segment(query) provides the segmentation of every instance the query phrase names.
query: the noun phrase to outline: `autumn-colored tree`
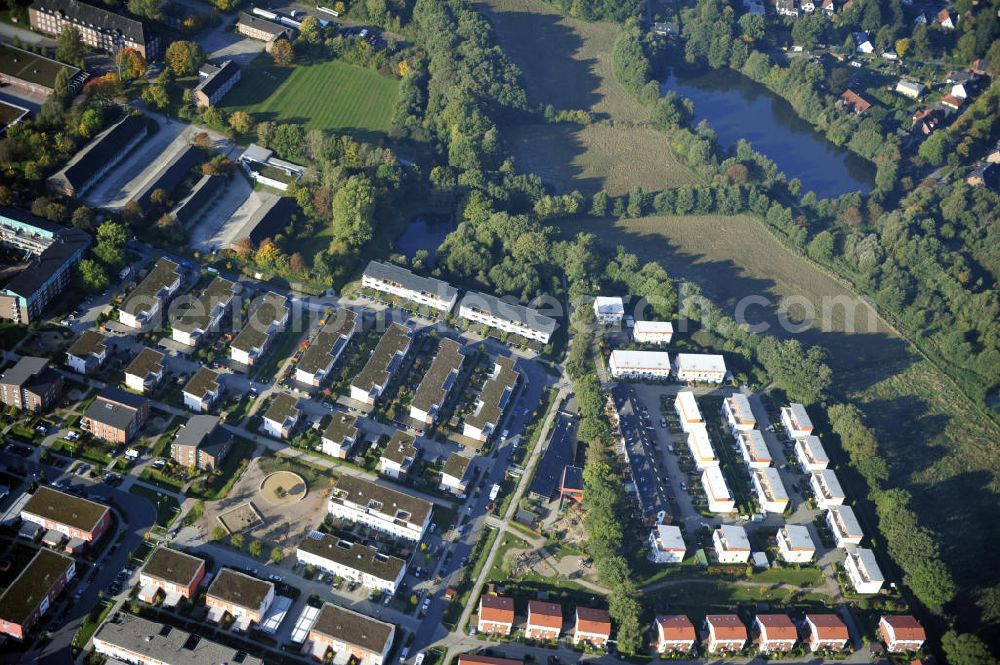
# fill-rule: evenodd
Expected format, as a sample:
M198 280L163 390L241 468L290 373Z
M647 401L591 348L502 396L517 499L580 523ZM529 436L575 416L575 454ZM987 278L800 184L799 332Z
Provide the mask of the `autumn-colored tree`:
M263 267L269 267L274 265L281 255L281 251L270 238L266 238L261 243L256 252L254 260L259 265Z
M124 81L132 80L142 78L145 74L148 68L147 62L140 52L133 48L125 48L118 52L115 58L117 69L117 73L120 79Z
M401 60L398 65L398 73L401 78L405 78L412 70L412 66L408 60Z
M155 83L145 87L141 94L142 98L150 107L159 110L164 108L170 104L169 96L166 87L157 83Z
M103 76L92 79L84 86L84 91L94 103L107 106L117 103L125 99L124 89L117 75L113 72L109 72Z
M292 274L298 275L304 273L307 269L305 261L300 252L295 252L291 255L289 268Z
M236 111L229 117L228 122L230 126L235 131L240 134L246 134L252 131L253 127L253 119L251 115L244 111Z
M271 54L276 65L281 66L290 66L293 64L295 55L293 45L286 39L278 39L272 44Z
M249 259L254 253L254 248L253 243L249 236L237 240L233 247L234 251L238 257L244 260Z
M122 215L127 224L134 226L140 224L144 221L145 216L141 206L136 201L132 200L126 203L122 209Z
M164 57L169 68L177 75L187 75L196 73L198 68L205 60L205 54L201 47L195 42L184 40L179 40L171 43L166 50Z
M198 132L194 137L192 141L194 146L202 149L206 149L210 147L212 143L210 136L207 132Z

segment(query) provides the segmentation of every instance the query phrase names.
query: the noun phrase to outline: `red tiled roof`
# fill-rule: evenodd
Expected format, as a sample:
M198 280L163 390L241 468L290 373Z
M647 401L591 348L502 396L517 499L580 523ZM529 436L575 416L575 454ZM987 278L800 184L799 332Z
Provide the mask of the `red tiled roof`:
M656 622L661 628L664 640L670 641L693 640L697 638L695 627L687 616L683 615L670 615L668 616L656 616Z
M514 617L514 603L512 598L485 594L480 597L479 620L484 621L503 623L513 623Z
M534 600L530 600L528 606L528 619L531 626L562 629L563 619L561 604Z
M706 620L714 629L716 639L726 640L735 639L747 639L747 633L746 628L742 621L737 615L729 614L715 614L706 616Z
M861 114L868 110L871 106L869 102L852 90L848 89L840 97L846 104L850 105L854 112L858 114Z
M458 665L523 665L523 661L504 658L493 657L473 654L461 654L458 661Z
M611 622L608 610L582 607L576 607L576 630L579 631L594 634L604 634L610 636L611 628Z
M891 626L896 639L908 641L915 640L924 641L926 637L924 629L914 617L909 615L883 615L882 620Z
M956 108L961 107L964 102L964 100L960 98L953 95L948 95L942 98L942 103Z
M766 631L766 638L769 640L780 640L797 639L797 631L795 625L787 615L781 614L759 614L756 618Z
M950 19L950 12L946 9L941 9L937 15L937 21L943 22Z
M805 618L815 626L818 639L823 640L845 640L849 638L848 629L841 619L836 614L808 614Z

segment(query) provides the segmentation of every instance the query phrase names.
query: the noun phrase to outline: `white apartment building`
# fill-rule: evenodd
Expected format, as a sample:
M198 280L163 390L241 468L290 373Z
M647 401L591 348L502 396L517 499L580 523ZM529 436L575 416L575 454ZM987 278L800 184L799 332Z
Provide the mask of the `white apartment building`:
M222 394L222 387L219 373L202 366L185 385L182 391L183 400L186 407L197 413L206 413Z
M393 323L383 334L361 372L351 382L351 398L362 403L373 405L398 370L411 346L412 339L410 329L398 323Z
M762 434L759 430L754 429L750 430L738 429L735 436L741 456L746 465L750 469L762 469L771 465L772 459Z
M789 504L789 498L777 469L773 467L751 469L751 478L758 503L764 512L783 513Z
M259 300L256 307L251 310L246 324L230 345L230 355L233 360L247 366L253 366L264 354L274 336L287 325L289 314L286 298L273 292L269 292Z
M779 554L784 561L791 563L808 563L814 559L816 552L816 548L811 536L807 527L803 525L787 525L778 530L777 537Z
M609 370L613 378L648 379L665 379L669 377L671 370L670 358L668 352L652 351L613 350L608 361Z
M674 363L674 373L677 379L681 381L719 384L723 382L727 372L723 356L715 354L698 354L682 353L676 355Z
M359 543L345 540L334 536L313 531L298 545L296 552L297 561L305 565L310 565L325 572L360 584L364 587L395 594L406 573L406 562L402 559L379 552L376 548Z
M694 393L690 391L681 391L676 394L674 405L683 431L689 433L695 429L705 429L705 422L697 403Z
M713 544L719 563L728 564L748 563L751 553L751 546L746 531L742 526L723 524L713 531Z
M694 460L697 468L702 471L711 467L718 467L719 463L706 428L697 428L690 431L687 438L687 444Z
M793 403L780 409L780 415L782 424L791 440L803 438L812 434L813 430L813 426L804 406L798 403Z
M493 372L484 385L474 411L466 416L463 425L463 435L483 443L494 433L509 404L520 376L514 369L516 360L505 356L497 356Z
M266 434L275 438L284 439L290 438L293 430L301 415L297 399L288 393L279 393L272 401L263 417L262 428Z
M419 422L429 425L435 422L441 411L442 407L458 377L465 359L461 344L451 339L446 338L441 340L438 350L430 367L415 391L410 406L410 417Z
M320 386L356 332L360 329L361 318L354 312L344 307L331 314L328 321L318 333L304 352L296 365L295 380L301 383L315 387Z
M652 321L636 321L632 331L633 340L638 343L659 344L669 344L674 333L672 323L668 322Z
M358 438L357 417L343 412L336 412L323 432L320 449L324 453L331 456L344 459L355 444Z
M420 276L403 267L373 260L369 262L362 276L362 286L386 293L447 313L454 307L458 294L457 289L440 280Z
M373 482L344 474L338 479L331 492L328 508L330 514L336 518L341 518L405 540L419 542L429 527L433 504L417 497L379 485Z
M445 463L442 469L439 489L449 492L457 496L465 496L469 471L471 467L471 459L456 452L450 454Z
M823 510L843 504L846 498L835 472L831 469L824 469L810 474L810 487L818 507Z
M604 325L619 325L624 317L624 304L622 298L618 297L611 297L599 296L595 298L593 308L597 322Z
M147 394L153 390L163 378L164 368L164 354L148 348L144 348L129 364L125 370L125 385L130 389L143 394Z
M746 395L739 393L734 393L723 401L722 412L727 421L730 429L734 434L738 431L743 430L755 430L757 422L752 410L749 400Z
M827 468L829 464L829 459L819 437L812 435L796 439L794 447L797 459L804 473L810 473L817 472Z
M859 547L854 550L848 550L845 562L845 568L856 592L865 595L875 594L879 592L884 583L884 577L876 561L873 551L864 547Z
M516 303L507 302L488 294L477 292L468 292L459 303L459 317L466 320L547 344L557 326L556 321L534 309L522 306Z
M666 564L681 563L686 553L686 547L681 530L678 526L660 524L654 527L649 533L650 559L655 563Z
M842 504L843 505L832 506L827 510L825 518L826 522L834 536L837 547L844 549L859 545L863 538L863 531L853 509L850 505Z
M415 445L415 437L408 433L396 430L387 444L379 460L379 473L394 478L400 478L407 475L418 453L418 449Z
M178 291L181 281L181 273L178 264L165 258L160 258L155 265L119 308L119 322L123 325L139 330L151 323L157 318L167 300Z
M735 502L731 495L721 470L717 467L707 467L702 473L701 480L708 502L709 511L715 513L731 513L735 508Z
M198 298L172 322L172 338L179 343L189 346L196 346L204 337L207 333L217 330L223 316L227 310L236 292L236 284L220 277L216 277Z
M76 372L82 374L88 374L103 365L107 355L107 338L102 334L93 330L87 330L82 333L67 350L67 365Z

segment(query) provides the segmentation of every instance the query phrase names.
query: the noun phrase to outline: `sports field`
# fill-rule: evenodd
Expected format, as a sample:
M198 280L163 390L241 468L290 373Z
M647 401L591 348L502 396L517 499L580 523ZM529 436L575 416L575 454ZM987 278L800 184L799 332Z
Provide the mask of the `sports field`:
M242 110L253 114L256 121L273 120L302 123L306 129L348 130L378 133L388 130L398 91L398 81L382 76L371 70L335 61L299 64L292 68L276 67L268 55L261 55L243 71L240 83L225 97L224 109L228 112Z

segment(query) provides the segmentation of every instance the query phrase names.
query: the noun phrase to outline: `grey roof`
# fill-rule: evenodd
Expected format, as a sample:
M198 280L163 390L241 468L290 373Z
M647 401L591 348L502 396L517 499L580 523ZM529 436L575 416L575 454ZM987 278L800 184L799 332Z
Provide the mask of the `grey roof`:
M265 163L273 156L273 151L256 144L252 143L241 154L240 159L261 163Z
M381 456L390 461L400 464L404 463L407 458L412 459L416 457L418 450L415 444L415 436L396 429Z
M188 381L183 388L183 392L193 395L202 400L209 391L216 392L220 387L220 373L204 367L201 367Z
M842 525L845 535L862 534L863 530L852 507L846 504L836 506L832 506L829 510L834 516L835 521L839 521Z
M384 387L395 370L393 363L394 359L405 354L408 350L411 342L410 331L407 327L398 323L393 323L383 334L363 369L354 379L352 386L370 392L376 385Z
M351 437L356 439L358 433L357 422L357 417L343 412L334 413L330 422L325 429L322 436L326 439L329 439L335 443L342 445L347 437Z
M751 548L749 540L746 531L742 526L722 524L718 528L721 533L721 537L728 550L740 549L743 550L750 550Z
M105 166L120 159L122 147L131 143L137 136L147 133L152 120L139 115L130 114L97 136L73 157L64 168L49 178L50 183L71 187L74 190L78 190L91 180L95 174L104 170Z
M201 90L206 96L210 97L220 88L224 86L231 79L239 75L239 67L233 61L229 60L223 63L218 69L202 80L195 88L195 92Z
M185 586L189 584L204 564L204 560L165 546L155 548L142 569L142 573L155 578Z
M91 26L104 33L119 33L127 40L144 44L146 40L146 32L142 22L124 15L120 12L115 12L74 0L36 0L32 5L34 9L48 13L62 12L73 22Z
M0 383L23 386L27 383L34 377L42 373L48 367L48 359L39 357L26 356L22 356L13 367L6 370L0 377Z
M215 431L220 419L218 416L203 414L199 414L188 419L187 423L178 430L174 441L177 445L198 447Z
M854 553L854 554L860 562L869 580L874 581L885 581L876 559L873 550L859 546Z
M238 21L238 25L243 25L251 27L256 30L267 32L274 38L289 32L289 28L274 22L242 12Z
M420 276L405 268L391 263L387 263L371 260L365 269L364 275L381 281L385 281L397 286L445 301L452 302L457 296L458 290L446 282L433 278Z
M471 464L471 459L456 452L449 455L442 469L442 473L460 479L464 478Z
M144 346L142 351L132 360L126 368L126 373L138 376L144 379L151 373L158 373L162 371L163 365L164 354Z
M390 519L401 520L417 526L422 525L432 511L432 503L418 497L383 486L371 481L345 474L338 478L333 488L333 496L342 497L358 505L367 506L370 512L378 513Z
M145 311L154 299L161 298L165 289L176 281L180 274L179 265L171 260L160 258L152 269L143 280L132 292L127 300L122 304L121 309L129 314L136 315L141 311Z
M820 486L825 488L828 494L831 498L844 497L845 495L837 477L835 473L832 469L822 469L813 473L818 479Z
M266 418L283 424L289 418L297 418L299 414L298 400L290 394L284 393L279 393L272 401L264 416Z
M347 541L329 534L324 534L320 537L308 536L299 543L298 549L386 581L395 581L406 565L403 559L381 553L375 548L360 543Z
M235 283L217 276L205 289L197 299L172 322L173 327L184 332L207 329L217 308L226 308L235 293L236 287Z
M42 288L69 262L74 262L79 259L82 253L91 243L90 235L80 230L74 228L59 230L55 240L38 255L33 258L28 266L9 280L3 288L6 292L26 298L30 297Z
M438 351L428 370L421 381L411 401L410 405L427 412L436 406L440 407L457 376L465 357L461 352L462 345L453 340L446 338L441 340Z
M93 354L99 354L105 350L107 339L105 335L93 330L87 330L80 335L68 349L67 353L81 359Z
M330 603L325 603L312 630L368 651L381 654L392 640L396 628L391 624L386 623Z
M499 421L509 401L520 374L514 370L515 360L505 356L500 356L495 360L500 370L489 378L483 388L480 397L479 408L472 414L466 417L465 422L482 429L488 424L495 426Z
M71 558L42 547L0 597L0 619L21 625L25 624L56 584L66 573L73 562Z
M268 292L258 303L255 309L250 313L247 323L232 343L233 347L247 352L264 347L271 333L271 324L276 321L280 321L287 316L288 310L285 297L273 292Z
M490 314L498 318L520 324L538 332L552 334L558 325L555 319L542 314L537 310L515 303L506 301L491 295L479 292L468 292L460 302L460 308L464 307Z
M103 390L87 409L84 417L91 420L124 430L135 420L137 411L141 409L147 401L144 397L115 388L110 387Z
M302 355L296 368L310 374L315 374L326 369L335 355L334 350L338 351L354 331L357 320L357 314L349 309L343 308L331 315L333 319L322 328Z
M43 485L39 487L31 498L25 505L22 510L37 516L53 520L84 531L92 532L108 510L106 506L92 501L65 493Z
M812 425L811 420L804 406L799 403L792 403L789 407L795 424L801 428L811 429Z
M208 595L234 605L256 610L262 604L268 593L273 592L274 586L271 582L261 580L229 568L223 568L213 580L207 591Z
M107 620L94 635L94 639L114 645L147 658L172 665L201 665L222 663L233 665L263 665L263 660L246 653L173 627L123 612L119 612Z
M806 526L802 525L793 525L789 524L784 527L785 534L792 549L815 549L812 539Z
M537 465L529 490L531 494L551 498L560 488L560 484L565 469L574 462L575 436L575 419L569 414L561 412L558 414L547 445Z

